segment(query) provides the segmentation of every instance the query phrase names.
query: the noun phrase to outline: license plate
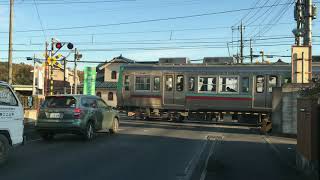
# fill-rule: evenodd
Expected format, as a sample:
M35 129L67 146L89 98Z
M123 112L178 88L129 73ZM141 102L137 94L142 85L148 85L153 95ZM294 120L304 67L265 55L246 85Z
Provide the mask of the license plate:
M49 115L49 119L50 118L54 119L61 118L61 113L50 113Z

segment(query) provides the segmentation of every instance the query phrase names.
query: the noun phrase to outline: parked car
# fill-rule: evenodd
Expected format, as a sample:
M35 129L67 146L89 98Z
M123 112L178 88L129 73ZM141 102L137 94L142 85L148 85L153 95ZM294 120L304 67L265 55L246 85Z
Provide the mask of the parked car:
M24 127L23 123L24 117L23 107L17 96L12 89L7 83L0 81L0 165L4 164L8 159L10 152L12 148L23 143L23 135Z
M49 140L53 139L54 135L58 133L69 133L81 135L87 140L94 138L95 132L102 130L107 130L112 134L118 132L119 122L119 117L118 112L114 110L104 102L101 98L97 96L79 95L57 95L55 96L47 96L40 108L36 125L36 129L44 140Z

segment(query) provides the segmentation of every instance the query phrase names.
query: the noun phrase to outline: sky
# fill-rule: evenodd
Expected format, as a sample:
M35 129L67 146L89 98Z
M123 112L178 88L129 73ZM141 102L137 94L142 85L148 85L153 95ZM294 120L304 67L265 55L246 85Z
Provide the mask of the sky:
M121 54L125 57L138 61L155 61L162 57L187 57L192 60L202 59L204 57L231 56L239 53L240 22L243 22L244 55L249 56L249 39L252 39L253 52L258 55L263 50L266 55L273 55L290 56L291 46L294 42L292 31L296 26L293 16L294 0L170 0L58 0L15 0L14 10L13 63L29 63L25 57L35 56L39 58L44 58L45 41L49 41L54 38L62 42L72 42L83 56L82 60L103 62ZM0 61L7 61L8 53L9 0L0 0ZM313 27L313 36L319 36L319 20L315 19ZM320 55L318 42L319 38L314 37L313 54ZM79 63L80 68L98 65L93 63ZM67 56L70 52L64 47L61 54ZM290 58L280 57L288 63ZM276 61L279 57L274 57L269 61ZM249 63L249 58L244 60ZM319 5L318 1L314 2Z

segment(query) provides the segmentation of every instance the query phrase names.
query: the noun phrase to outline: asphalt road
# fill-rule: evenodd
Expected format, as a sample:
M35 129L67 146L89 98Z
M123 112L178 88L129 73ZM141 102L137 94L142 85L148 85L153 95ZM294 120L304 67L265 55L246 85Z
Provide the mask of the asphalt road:
M144 180L171 180L182 179L188 172L194 158L201 150L208 134L203 127L196 127L189 124L185 124L133 121L122 121L119 134L114 135L104 134L100 134L91 142L85 142L80 137L71 135L60 135L51 142L47 142L35 139L25 145L15 149L8 164L0 169L0 180L17 180L26 179L35 180L39 179L54 180L67 180L74 179L81 180L98 179L127 180L131 179Z
M257 179L265 173L276 170L277 174L271 177L284 176L287 174L293 174L294 172L284 164L279 164L278 160L271 151L271 148L264 144L262 136L257 133L256 129L248 127L241 127L223 126L210 124L180 123L163 122L151 121L152 122L123 120L118 134L114 135L110 135L106 133L100 134L91 142L84 142L81 137L70 135L60 135L51 142L47 142L37 139L36 136L24 146L15 149L8 164L0 169L0 180L18 180L25 179L36 180L40 179L53 180L68 180L72 179L83 180L99 180L103 179L122 180L179 180L188 179L193 170L197 170L198 163L201 157L208 158L209 154L202 153L208 144L207 137L211 136L224 137L223 143L212 149L212 153L223 163L222 168L214 165L214 170L207 173L206 179L220 179L236 177L245 179L250 171L249 167L259 167L257 172L255 169L251 175L252 179ZM264 154L262 159L266 160L271 159L265 167L264 161L259 161L261 154L261 150ZM250 164L250 166L244 166L244 164ZM250 143L253 139L255 143Z

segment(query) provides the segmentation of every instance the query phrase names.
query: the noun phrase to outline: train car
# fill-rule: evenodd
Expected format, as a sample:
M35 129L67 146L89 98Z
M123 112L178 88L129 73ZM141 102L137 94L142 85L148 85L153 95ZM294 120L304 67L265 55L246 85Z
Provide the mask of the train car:
M273 87L280 87L286 83L290 83L291 79L291 65L286 63L262 64L193 64L184 62L181 64L171 64L167 63L149 64L132 64L126 65L121 68L120 77L118 87L118 103L120 107L134 114L146 119L153 117L164 117L179 120L198 118L209 120L213 120L230 119L231 121L242 122L247 121L256 122L260 122L262 118L269 118L272 110L272 91Z

